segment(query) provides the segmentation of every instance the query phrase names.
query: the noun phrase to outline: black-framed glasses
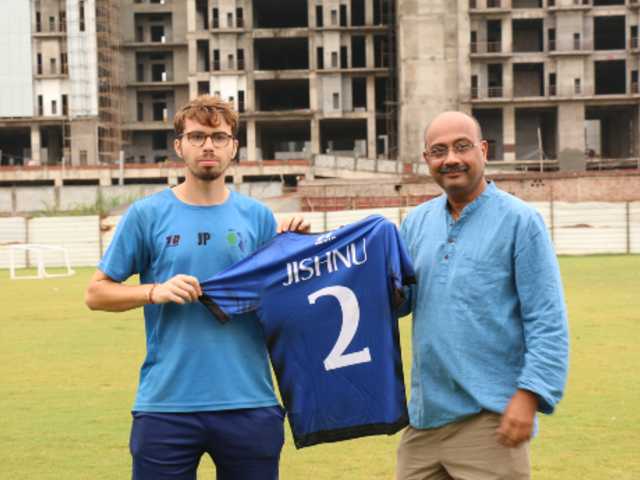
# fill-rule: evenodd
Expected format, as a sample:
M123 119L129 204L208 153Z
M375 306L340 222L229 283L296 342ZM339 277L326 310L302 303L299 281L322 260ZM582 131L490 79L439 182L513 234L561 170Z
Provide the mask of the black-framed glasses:
M178 135L178 138L186 137L190 144L195 147L202 147L205 143L207 138L211 139L212 143L215 147L222 148L227 146L230 140L234 138L234 136L224 132L216 132L209 134L199 131L191 131Z
M425 155L429 158L439 160L446 158L448 156L450 149L458 156L463 156L469 153L474 148L480 145L483 142L473 143L467 140L459 140L451 145L451 147L443 144L438 144L425 151Z

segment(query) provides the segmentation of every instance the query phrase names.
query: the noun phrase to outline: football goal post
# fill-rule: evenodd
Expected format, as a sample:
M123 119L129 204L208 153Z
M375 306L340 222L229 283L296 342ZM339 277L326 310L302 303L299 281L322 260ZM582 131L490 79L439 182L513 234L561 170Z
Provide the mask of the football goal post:
M71 269L69 259L68 252L66 248L58 246L39 244L14 244L9 247L10 265L10 279L37 279L68 276L72 275L76 272ZM36 268L36 275L25 274L19 275L15 272L22 267L18 267L18 255L21 253L25 255L31 260L27 262ZM46 270L47 266L51 267L56 266L62 266L63 270L61 272L51 273Z

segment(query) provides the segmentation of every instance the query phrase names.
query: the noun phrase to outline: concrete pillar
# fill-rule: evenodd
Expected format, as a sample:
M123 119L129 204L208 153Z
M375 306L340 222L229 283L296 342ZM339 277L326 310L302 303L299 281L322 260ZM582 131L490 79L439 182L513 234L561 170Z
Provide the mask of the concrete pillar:
M504 62L503 65L503 97L508 98L513 98L513 88L514 84L513 77L513 66L512 62Z
M186 0L186 8L187 28L187 32L196 32L196 13L195 0Z
M31 159L33 163L39 165L41 162L41 139L40 128L37 124L31 126Z
M318 89L319 79L317 74L312 71L309 76L309 105L311 112L315 114L321 109L320 105L320 101L318 93Z
M365 24L368 25L373 25L374 14L373 13L373 0L365 0Z
M632 140L634 143L634 156L640 157L640 107L636 106L635 111L635 119L633 131L633 136ZM640 168L640 160L638 165Z
M368 113L367 118L367 158L371 159L375 159L377 157L376 152L376 117L375 112L371 113Z
M320 131L319 119L315 115L311 121L311 150L312 154L321 154Z
M365 41L365 64L368 69L374 68L375 64L375 60L374 56L375 52L374 45L374 38L372 34L367 34Z
M501 23L501 27L502 31L501 33L502 37L502 52L513 52L513 41L512 24L512 20L510 16L503 19Z
M187 51L188 57L188 71L189 75L196 75L197 71L197 44L195 39L188 39L188 47Z
M584 104L572 103L560 103L558 107L558 119L557 124L558 132L557 136L558 140L558 154L560 155L565 149L575 149L584 152L586 147L584 130L585 120L585 108Z
M246 121L247 137L247 161L254 161L257 159L256 144L256 123L254 119L250 119Z
M377 157L376 152L376 122L375 99L375 76L367 76L366 93L367 124L367 157L370 159L374 159Z
M308 23L309 27L315 27L316 25L316 3L314 2L308 2Z
M516 140L515 119L515 107L511 105L503 107L503 161L516 161L516 151L515 144Z

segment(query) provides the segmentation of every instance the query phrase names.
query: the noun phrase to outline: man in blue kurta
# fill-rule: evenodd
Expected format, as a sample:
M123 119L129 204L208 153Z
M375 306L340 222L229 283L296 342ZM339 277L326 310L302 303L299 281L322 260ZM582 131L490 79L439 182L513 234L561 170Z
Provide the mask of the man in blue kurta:
M410 425L403 433L398 452L397 479L402 480L461 479L530 479L529 442L535 429L535 412L552 413L562 395L567 375L568 353L567 319L559 270L551 241L540 215L530 206L499 189L483 176L488 149L477 120L460 112L446 112L436 117L426 131L424 157L434 179L446 194L421 205L411 212L400 229L414 264L417 284L412 288L408 307L413 311L413 362L409 411Z

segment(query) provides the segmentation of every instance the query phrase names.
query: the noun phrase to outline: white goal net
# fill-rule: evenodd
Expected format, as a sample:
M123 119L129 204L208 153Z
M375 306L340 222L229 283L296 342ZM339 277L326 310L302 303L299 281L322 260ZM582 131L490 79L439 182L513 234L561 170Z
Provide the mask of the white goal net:
M76 272L71 269L69 259L68 252L66 248L58 246L39 244L15 244L9 246L9 252L10 262L9 266L11 279L37 279L68 276L72 275ZM18 274L17 271L25 269L21 265L25 264L24 257L27 258L26 264L36 268L36 273ZM63 268L56 268L55 272L47 271L47 266L51 267L54 266ZM19 260L19 255L24 258Z

